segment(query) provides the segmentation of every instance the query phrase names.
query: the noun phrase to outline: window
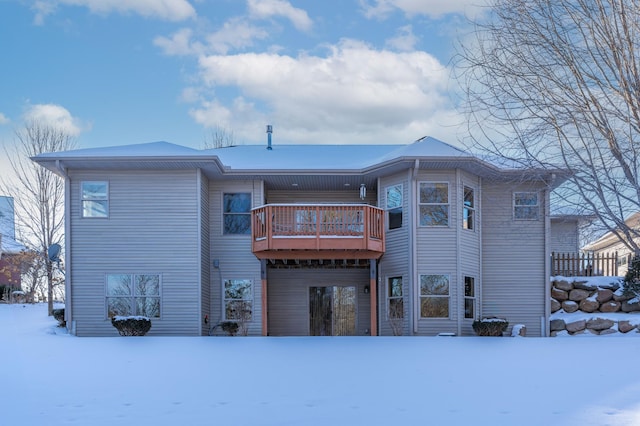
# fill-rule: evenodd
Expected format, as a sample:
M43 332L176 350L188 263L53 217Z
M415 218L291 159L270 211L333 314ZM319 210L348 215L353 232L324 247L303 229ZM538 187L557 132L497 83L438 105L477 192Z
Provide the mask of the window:
M449 318L449 276L445 275L420 275L420 312L421 318Z
M388 212L388 226L390 230L400 228L402 227L402 220L403 188L402 184L386 187L386 208Z
M108 217L109 210L108 191L108 182L96 181L83 181L81 184L81 211L82 217L101 218Z
M156 274L108 274L106 277L106 284L107 316L110 318L114 316L130 316L135 315L144 316L150 318L160 318L160 275Z
M223 196L223 208L224 234L250 234L251 230L251 193L225 193Z
M388 280L388 289L387 293L388 303L388 319L400 319L404 318L404 309L403 290L402 277L389 277Z
M252 317L253 293L253 285L252 280L244 279L230 279L224 281L224 319L233 321L244 322L250 321Z
M421 182L419 189L419 204L420 226L448 226L449 222L449 198L448 183L425 182Z
M472 188L464 186L463 203L463 229L473 230L475 225L475 208L474 191Z
M472 277L464 276L464 318L470 319L474 319L475 317L475 279Z
M539 210L538 193L534 192L514 192L514 218L520 220L537 220L539 217Z

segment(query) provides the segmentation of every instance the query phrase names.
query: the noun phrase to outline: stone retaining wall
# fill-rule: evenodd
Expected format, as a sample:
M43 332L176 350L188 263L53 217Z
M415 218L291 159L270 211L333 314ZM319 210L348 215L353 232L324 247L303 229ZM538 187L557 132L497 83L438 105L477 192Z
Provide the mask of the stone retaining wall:
M617 332L627 333L638 328L637 324L632 324L627 318L618 320L615 319L615 313L638 313L640 320L640 299L623 295L620 278L613 277L609 283L595 285L586 281L555 279L551 281L551 306L550 335L554 336L565 332L571 335L589 333L600 335L612 334ZM585 315L576 315L575 321L568 320L569 316L563 315L563 318L553 318L557 314L591 314L589 319L585 319ZM599 313L606 315L599 317Z

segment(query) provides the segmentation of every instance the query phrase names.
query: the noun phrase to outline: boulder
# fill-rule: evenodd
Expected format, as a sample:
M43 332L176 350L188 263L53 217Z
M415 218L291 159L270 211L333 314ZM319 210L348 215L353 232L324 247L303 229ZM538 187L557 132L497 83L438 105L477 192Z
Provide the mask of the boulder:
M599 308L600 312L607 313L617 312L619 311L621 307L621 303L616 301L607 301L609 302L602 303Z
M582 331L586 328L586 321L584 320L578 320L580 321L576 321L569 323L566 324L566 329L569 333L573 334L577 332Z
M626 301L622 301L621 306L621 310L624 312L635 312L640 311L640 303L636 301L624 300Z
M572 301L568 300L563 302L562 303L561 305L563 310L567 313L572 313L577 311L579 307L579 303Z
M621 288L621 283L618 281L614 281L610 283L599 284L598 287L602 289L609 289L613 291L615 291Z
M621 291L615 291L613 295L613 300L622 302L623 301L629 300L633 298L635 296L631 295L626 295Z
M554 313L561 309L562 308L561 304L557 300L552 298L551 301L551 312Z
M554 319L550 321L550 331L561 331L566 329L566 325L564 320L560 319Z
M592 331L600 331L605 330L610 328L614 325L614 321L608 319L600 318L594 318L587 321L586 328Z
M580 310L584 312L591 313L596 311L599 309L600 305L594 298L589 298L582 300L579 305Z
M609 289L598 289L597 293L596 294L596 300L600 303L602 303L607 302L613 298L613 291Z
M517 324L512 327L511 337L525 337L526 335L526 326L522 324Z
M589 297L590 296L590 292L586 290L582 289L573 289L569 294L569 299L573 301L579 302Z
M570 291L574 288L572 283L565 280L559 280L557 281L553 281L553 286L557 289L565 291Z
M588 282L584 281L574 281L572 286L576 289L580 289L589 291L589 292L593 291L597 289L597 286Z
M637 326L635 325L629 324L631 323L627 320L622 320L618 322L618 331L622 333L627 333L637 328Z
M614 334L618 332L614 329L612 328L610 329L606 329L599 332L599 335L603 335Z
M569 300L568 299L569 297L567 291L561 290L554 287L552 287L551 292L551 297L559 301Z

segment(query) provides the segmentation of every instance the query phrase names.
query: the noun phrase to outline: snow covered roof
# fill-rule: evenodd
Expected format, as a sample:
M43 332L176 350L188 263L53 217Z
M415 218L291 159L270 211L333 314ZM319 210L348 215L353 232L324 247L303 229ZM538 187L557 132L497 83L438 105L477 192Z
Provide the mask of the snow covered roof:
M298 145L274 144L269 151L266 145L244 145L202 150L185 147L162 141L142 144L85 149L41 154L31 159L57 174L63 175L65 169L153 169L201 169L210 177L220 178L224 177L235 178L250 176L262 178L278 175L318 176L326 174L360 176L360 181L370 184L379 177L414 167L418 159L420 169L441 169L460 168L482 176L513 178L513 172L520 176L524 175L537 179L544 179L552 172L537 170L518 170L502 168L482 160L465 151L431 137L424 137L410 144L324 145Z

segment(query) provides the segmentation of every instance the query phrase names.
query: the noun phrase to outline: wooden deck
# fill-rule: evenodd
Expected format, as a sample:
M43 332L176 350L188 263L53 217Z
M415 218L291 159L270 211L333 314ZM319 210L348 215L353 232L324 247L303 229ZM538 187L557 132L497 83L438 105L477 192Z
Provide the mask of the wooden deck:
M252 210L252 251L259 259L376 259L381 257L385 251L384 232L384 211L378 207L362 204L268 204Z

